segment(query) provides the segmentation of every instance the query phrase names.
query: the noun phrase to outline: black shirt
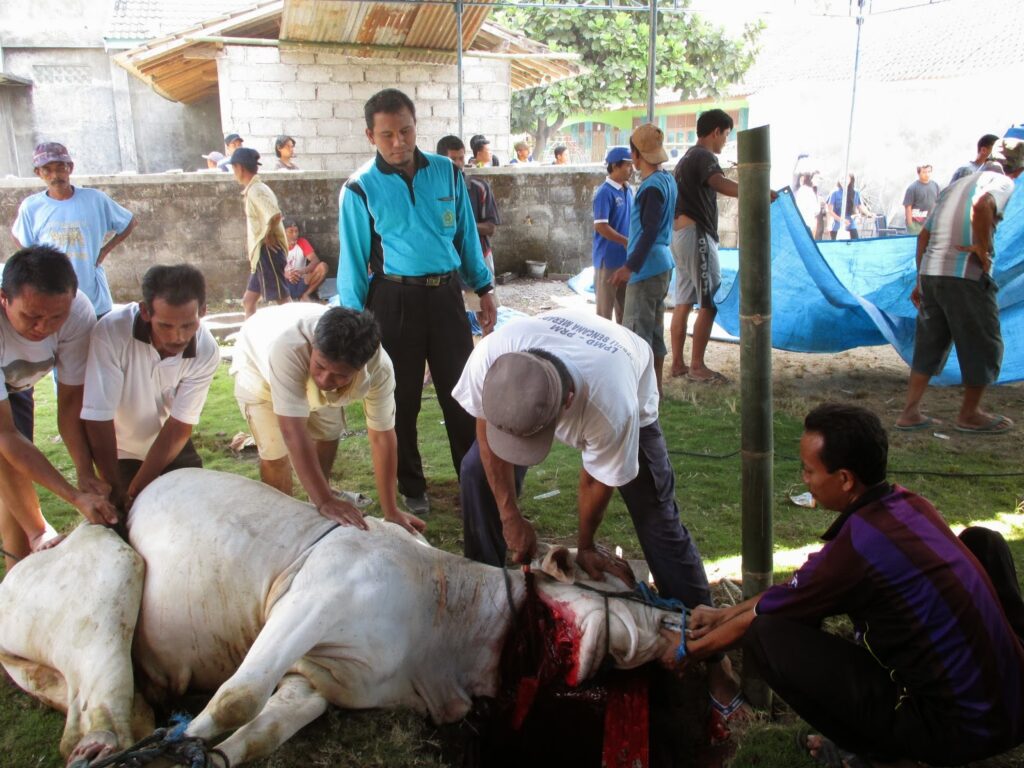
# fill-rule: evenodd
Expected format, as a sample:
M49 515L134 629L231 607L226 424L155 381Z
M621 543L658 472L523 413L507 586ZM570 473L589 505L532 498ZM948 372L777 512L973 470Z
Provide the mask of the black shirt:
M708 178L716 174L723 174L716 155L706 148L696 145L687 150L673 171L678 187L678 193L675 216L685 215L692 219L710 236L718 243L719 237L717 230L718 219L717 192L707 185Z

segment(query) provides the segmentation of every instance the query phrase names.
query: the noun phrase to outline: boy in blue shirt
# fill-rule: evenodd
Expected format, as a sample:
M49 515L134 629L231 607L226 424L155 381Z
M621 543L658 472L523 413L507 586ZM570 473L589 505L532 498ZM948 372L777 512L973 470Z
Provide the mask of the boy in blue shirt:
M594 230L592 253L594 272L594 283L598 316L612 320L614 310L615 321L622 325L626 289L625 284L614 286L609 282L612 273L626 263L626 251L633 194L627 183L633 171L631 150L627 147L613 147L608 152L605 159L608 175L605 181L596 191L593 202Z
M664 298L667 293L674 261L670 248L677 189L674 178L659 167L669 159L663 147L663 130L649 123L638 127L629 138L633 165L640 171L641 181L631 213L626 263L612 275L611 282L615 285L626 285L623 326L643 338L652 348L659 395L662 394L662 369L667 350L664 339Z

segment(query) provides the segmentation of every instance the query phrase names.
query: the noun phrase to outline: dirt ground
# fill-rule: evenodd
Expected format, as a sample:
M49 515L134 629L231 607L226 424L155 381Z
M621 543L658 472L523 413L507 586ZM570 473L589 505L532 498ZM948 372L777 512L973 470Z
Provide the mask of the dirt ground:
M774 350L772 359L775 406L798 416L807 411L807 404L830 400L854 401L877 412L887 427L893 424L903 407L909 368L890 345L852 349L841 353L813 354ZM564 281L518 279L497 289L501 304L531 314L561 307L595 306L570 290ZM956 432L951 425L958 411L961 394L960 387L931 387L925 397L923 410L943 422L944 427L934 430L930 438L938 440L969 441L981 439L1020 450L1020 434L1016 429L999 436L980 437ZM667 396L684 399L711 386L739 393L740 348L737 343L711 339L706 356L707 364L727 377L731 383L724 385L695 384L684 379L667 379L665 386ZM1006 415L1017 423L1024 423L1024 383L992 387L986 392L983 406L989 411ZM903 433L889 430L893 441L917 439L921 433ZM666 373L671 369L671 355L665 362ZM666 315L666 344L668 340L668 319ZM689 339L683 351L689 355Z

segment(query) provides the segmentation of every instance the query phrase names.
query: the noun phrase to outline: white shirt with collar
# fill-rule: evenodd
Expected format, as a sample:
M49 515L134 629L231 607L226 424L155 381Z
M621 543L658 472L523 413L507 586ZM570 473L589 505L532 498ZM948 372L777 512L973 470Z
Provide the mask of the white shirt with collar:
M99 321L93 330L86 369L82 419L96 421L114 420L119 459L143 460L169 416L191 425L197 424L220 359L218 346L210 331L201 325L193 341L178 355L162 359L151 340L149 324L143 322L137 302L113 310Z
M576 393L572 405L560 415L556 426L555 438L582 451L582 465L592 477L610 487L620 487L635 479L639 472L639 430L657 421L659 400L650 346L638 336L616 324L583 310L557 310L535 317L518 319L506 324L481 340L474 349L452 394L470 415L483 419L482 394L486 373L497 357L508 352L545 349L564 362L574 379Z

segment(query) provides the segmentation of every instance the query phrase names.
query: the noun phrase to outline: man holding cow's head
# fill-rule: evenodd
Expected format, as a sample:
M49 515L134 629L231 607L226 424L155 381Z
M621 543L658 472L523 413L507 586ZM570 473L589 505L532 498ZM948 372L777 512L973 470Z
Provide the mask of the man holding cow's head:
M110 488L96 477L80 414L90 332L96 322L92 303L78 288L76 273L66 255L48 246L34 246L17 251L3 267L0 295L0 531L8 569L24 556L59 539L43 517L33 483L39 483L75 507L92 523L114 523L117 518L115 509L105 498ZM33 444L34 412L33 385L56 366L58 374L57 395L57 416L59 432L77 470L78 488L72 486Z
M261 480L283 492L292 495L292 466L311 501L322 515L341 524L367 528L359 509L335 496L328 482L344 425L344 405L362 399L380 505L385 518L411 531L422 531L426 524L416 516L398 510L396 498L397 444L395 432L395 378L391 360L381 346L378 326L372 313L305 303L295 303L261 310L244 323L238 337L231 372L235 379L235 395L259 450Z
M681 599L688 606L710 604L711 596L700 554L680 518L674 496L675 478L657 416L659 400L651 347L634 333L589 312L562 310L508 324L483 339L474 350L452 395L476 420L476 442L463 460L460 477L465 556L498 567L505 565L507 549L515 562L528 563L538 546L535 531L520 509L518 495L528 466L541 463L555 440L582 450L579 496L578 563L596 580L608 572L631 584L634 579L627 563L597 546L596 533L615 488L619 492L631 515L643 551L662 597ZM725 719L743 703L727 658L720 654L709 664L709 690Z
M179 468L203 466L191 440L192 427L197 424L221 356L215 338L200 322L206 308L204 276L193 266L182 264L153 266L144 274L142 282L143 301L122 306L105 315L94 328L86 372L82 417L97 468L112 488L111 499L120 509L127 509L135 497L156 477Z

